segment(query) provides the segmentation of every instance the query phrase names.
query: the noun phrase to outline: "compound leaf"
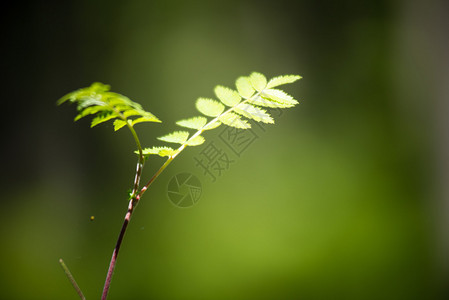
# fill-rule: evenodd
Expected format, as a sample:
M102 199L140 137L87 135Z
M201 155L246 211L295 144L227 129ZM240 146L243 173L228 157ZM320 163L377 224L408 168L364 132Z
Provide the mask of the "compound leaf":
M205 131L216 128L222 124L233 127L242 129L246 129L252 127L244 117L256 121L270 124L274 123L273 117L260 107L281 108L287 108L296 105L298 102L285 92L272 88L284 84L291 83L301 78L299 75L288 75L275 77L268 81L264 75L255 71L248 76L238 77L235 84L238 91L219 85L214 88L215 94L220 102L213 99L205 98L199 98L196 102L196 107L204 116L214 117L214 119L208 123L207 117L194 117L177 121L176 124L182 127L198 130L193 134L194 138L188 139L189 135L188 131L180 131L172 133L159 139L167 142L178 143L184 146L192 146L201 144L205 141L203 137L198 135ZM225 112L225 105L229 107Z
M195 146L203 144L206 140L200 134L205 131L216 128L222 124L241 129L247 129L251 127L246 118L251 119L257 122L274 123L273 118L261 107L280 108L294 107L299 102L283 91L274 88L281 85L295 82L302 77L297 75L287 75L275 77L268 81L264 75L255 71L248 76L239 77L235 83L237 91L220 85L215 87L214 92L219 101L207 98L199 98L196 102L196 109L206 116L215 118L208 123L208 119L204 115L176 121L176 125L198 131L191 136L188 131L175 131L157 139L170 143L181 144L181 148L175 150L170 147L157 147L147 148L142 151L144 156L154 155L174 157L187 146ZM57 105L67 102L76 103L78 111L75 121L89 115L93 116L91 127L113 119L114 130L119 130L127 125L135 135L132 125L144 122L161 122L158 118L151 113L144 110L141 105L118 93L110 92L110 86L97 82L88 87L69 93L58 100Z
M141 105L120 94L109 91L110 87L111 86L96 82L89 87L83 88L67 94L57 101L58 105L68 101L68 102L77 104L78 115L75 117L75 121L89 115L97 115L92 119L91 126L92 127L112 119L117 119L114 121L114 129L118 130L126 125L126 122L130 121L131 126L137 123L146 122L160 122L160 120L152 114L144 110ZM128 118L133 116L137 118L133 119ZM115 122L116 121L124 121L122 122Z

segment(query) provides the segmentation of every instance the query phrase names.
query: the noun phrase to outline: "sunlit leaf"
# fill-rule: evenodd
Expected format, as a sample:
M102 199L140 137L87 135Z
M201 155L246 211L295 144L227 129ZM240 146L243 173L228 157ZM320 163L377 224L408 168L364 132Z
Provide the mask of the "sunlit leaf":
M275 102L279 104L286 105L288 108L295 105L299 103L289 95L281 90L275 89L266 89L261 93L261 97Z
M262 74L257 72L253 72L250 76L249 78L252 85L254 89L260 92L265 89L267 84L267 80L266 77Z
M133 116L140 116L141 114L141 112L140 112L135 109L129 109L123 112L123 116L126 118Z
M114 126L114 130L116 131L120 129L125 126L126 126L127 122L119 119L116 119L113 124Z
M226 114L219 117L219 120L223 123L229 126L237 128L246 129L251 127L249 123L245 120L244 120L238 115L234 113L230 112Z
M176 131L169 134L158 138L160 140L171 143L177 143L182 144L186 142L189 136L189 132L185 131Z
M274 121L270 115L264 110L256 107L252 105L244 103L240 103L234 110L236 112L250 119L252 119L258 122L269 123L271 124L275 122Z
M93 127L101 123L105 122L114 118L116 118L117 117L113 114L109 112L108 112L97 115L96 117L92 119L91 123L91 127Z
M182 127L190 128L193 129L197 129L197 130L203 127L207 122L207 118L200 116L191 118L187 119L184 119L176 122L176 124Z
M292 83L302 78L301 76L297 75L283 75L285 76L280 76L272 78L268 83L267 86L268 89L281 85Z
M142 117L132 120L131 124L134 125L138 123L147 122L160 122L159 120L155 121L155 118L146 116Z
M236 81L236 86L239 93L241 97L245 98L249 98L254 94L255 90L252 85L250 81L249 77L239 77Z
M76 116L74 120L77 121L82 118L88 115L95 114L101 111L108 110L108 108L104 106L90 106L92 107L88 107L83 110Z
M199 98L196 103L196 108L203 114L207 116L213 117L217 117L219 115L223 112L225 108L223 104L214 100L205 98Z
M89 115L95 115L91 123L91 128L106 121L114 119L114 129L117 130L123 127L126 122L131 121L131 126L138 123L145 122L160 122L160 120L152 114L142 109L141 105L120 94L109 91L110 86L96 82L89 87L83 88L70 93L58 100L57 104L61 104L67 101L77 104L78 115L75 117L75 121ZM133 120L127 119L133 116L137 117Z
M199 135L191 139L187 142L187 145L191 146L195 146L203 144L205 140L201 135Z
M217 97L220 101L226 105L231 107L236 105L237 104L241 101L241 98L238 92L228 88L218 85L214 90L215 93Z
M285 108L292 107L292 105L283 105L273 101L266 99L263 98L259 96L255 97L252 97L252 98L248 100L248 103L258 106L274 108Z
M144 148L142 152L144 156L154 155L158 155L162 157L169 156L173 155L176 151L170 147L167 147L163 146L165 147L160 147ZM139 154L138 150L133 153Z

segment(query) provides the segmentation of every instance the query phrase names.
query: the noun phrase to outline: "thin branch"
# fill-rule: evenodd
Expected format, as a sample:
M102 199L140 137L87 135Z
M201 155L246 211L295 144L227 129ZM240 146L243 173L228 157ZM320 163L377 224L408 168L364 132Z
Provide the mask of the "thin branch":
M140 195L136 195L139 189L140 181L144 164L144 158L141 145L138 137L136 132L131 124L127 123L128 127L132 134L139 152L139 157L137 165L133 188L131 195L131 199L129 203L127 212L125 216L123 224L115 247L113 251L112 257L109 265L101 299L105 300L107 297L116 263L121 244L133 212L138 203L140 199Z
M141 190L138 195L131 199L129 203L128 209L126 214L124 220L120 233L115 246L109 266L106 279L103 290L102 296L101 300L106 300L109 290L113 274L117 261L118 254L128 225L130 221L132 214L140 199L143 194L148 188L151 184L162 172L170 163L174 158L169 158L153 176L150 180Z
M110 286L112 278L113 273L116 265L118 255L122 241L124 236L131 217L134 209L138 202L134 198L130 200L127 213L126 213L122 227L117 241L112 256L109 266L106 279L103 290L102 296L101 300L106 300Z
M141 177L145 159L144 158L142 149L141 144L136 132L131 124L127 123L128 128L131 132L136 144L138 150L139 156L137 165L135 178L132 193L132 199L136 195L139 188L140 183L140 179Z
M74 288L78 294L81 300L86 300L86 299L81 290L79 287L70 271L64 262L62 258L58 260L60 261L59 262L69 280Z
M164 170L173 160L176 157L172 156L174 157L169 157L166 161L160 168L145 185L141 190L137 196L140 199L145 192L148 188L153 182Z

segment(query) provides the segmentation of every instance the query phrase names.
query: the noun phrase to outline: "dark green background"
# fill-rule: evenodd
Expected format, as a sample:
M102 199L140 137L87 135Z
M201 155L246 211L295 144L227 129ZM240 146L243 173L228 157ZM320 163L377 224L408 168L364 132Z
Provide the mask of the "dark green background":
M284 88L302 102L295 108L286 110L223 174L213 183L194 164L201 148L188 149L161 175L139 204L127 233L111 288L110 299L444 299L447 283L447 198L444 189L448 174L445 165L447 139L448 9L447 1L224 1L39 1L2 4L2 116L1 245L0 298L5 299L78 299L57 262L63 257L89 299L99 299L109 259L127 206L126 190L131 187L136 163L132 139L126 130L114 134L111 123L90 130L88 120L72 123L75 107L55 107L56 100L63 94L96 81L112 84L113 90L128 96L162 119L165 123L137 125L144 146L157 145L156 137L176 129L174 121L196 115L194 102L198 96L212 97L215 84L233 86L236 77L258 71L270 77L285 74L301 74L305 79ZM167 198L166 189L171 177L181 172L195 173L204 185L200 202L187 210L174 207ZM146 179L164 160L155 157L143 174ZM219 141L219 129L206 134L207 141Z

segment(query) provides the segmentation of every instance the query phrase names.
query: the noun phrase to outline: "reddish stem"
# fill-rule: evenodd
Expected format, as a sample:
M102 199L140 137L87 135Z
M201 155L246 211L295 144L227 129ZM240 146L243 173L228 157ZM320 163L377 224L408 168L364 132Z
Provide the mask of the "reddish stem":
M110 262L104 287L101 300L106 300L110 286L112 278L113 273L116 265L118 253L119 253L120 247L128 225L132 214L134 209L138 202L138 197L130 200L127 213L126 213L122 227L115 247L113 251L112 257Z
M152 183L172 161L175 157L170 157L160 168L140 191L135 197L130 200L127 213L126 213L122 227L115 247L113 251L112 257L109 266L106 279L104 286L101 300L106 300L110 286L113 274L117 260L118 253L124 236L128 225L135 207L136 207L140 199L145 192ZM136 181L140 180L141 170L142 168L138 166L136 177ZM138 192L133 191L133 196Z

